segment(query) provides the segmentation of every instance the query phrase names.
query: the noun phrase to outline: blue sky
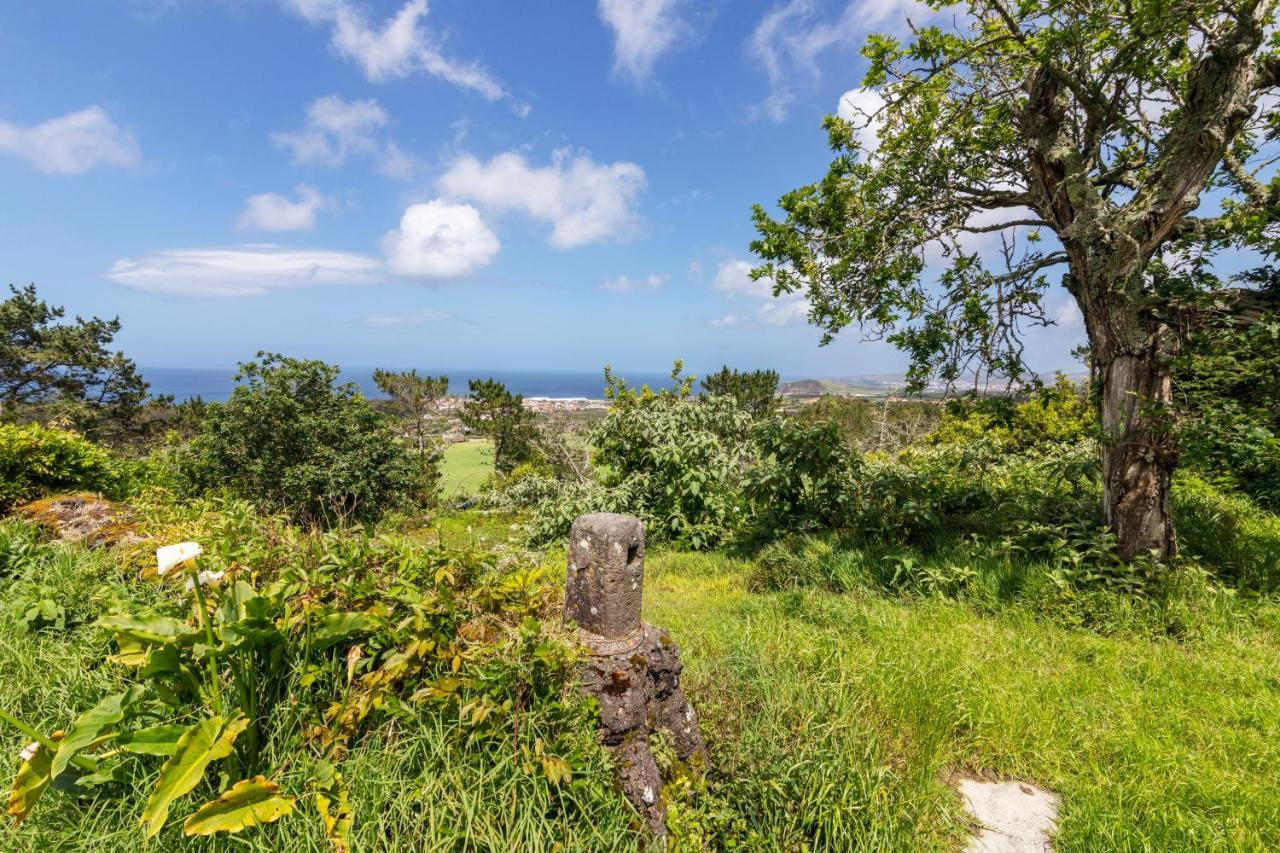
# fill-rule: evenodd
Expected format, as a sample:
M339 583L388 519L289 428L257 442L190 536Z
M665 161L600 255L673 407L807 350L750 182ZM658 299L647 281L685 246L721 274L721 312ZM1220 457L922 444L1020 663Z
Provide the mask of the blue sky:
M49 0L0 9L0 184L0 257L6 281L36 282L43 295L77 313L121 316L120 346L142 365L227 366L264 348L356 366L596 369L605 362L636 370L661 369L677 356L694 366L774 367L789 376L893 372L904 360L887 345L860 342L854 329L823 349L799 299L774 300L749 283L750 207L823 175L828 159L821 122L859 82L865 64L856 51L869 32L902 29L909 2L619 0L525 3L449 0ZM1033 336L1032 361L1044 369L1075 367L1068 353L1082 333L1062 294L1049 306L1065 323Z

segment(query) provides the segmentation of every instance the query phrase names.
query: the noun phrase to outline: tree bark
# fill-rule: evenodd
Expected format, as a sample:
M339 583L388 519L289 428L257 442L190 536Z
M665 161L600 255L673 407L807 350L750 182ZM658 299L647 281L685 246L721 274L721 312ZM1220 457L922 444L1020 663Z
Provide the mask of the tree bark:
M1143 349L1137 352L1116 351L1101 346L1103 357L1099 362L1101 420L1105 434L1102 454L1105 520L1115 533L1121 556L1128 560L1151 552L1163 558L1176 555L1177 545L1171 510L1171 479L1178 460L1178 450L1170 419L1171 375L1160 348L1165 331L1160 324L1152 323Z

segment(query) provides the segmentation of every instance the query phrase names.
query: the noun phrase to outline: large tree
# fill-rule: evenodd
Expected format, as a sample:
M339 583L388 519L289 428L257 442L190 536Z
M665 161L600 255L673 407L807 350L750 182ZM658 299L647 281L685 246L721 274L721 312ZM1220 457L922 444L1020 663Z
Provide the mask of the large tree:
M1106 515L1125 555L1176 551L1168 491L1179 453L1170 415L1170 363L1187 328L1203 322L1247 323L1260 302L1275 299L1274 272L1265 265L1277 252L1280 184L1271 165L1280 119L1270 108L1280 79L1280 52L1274 30L1276 0L1066 0L1062 2L971 0L957 7L931 2L938 26L912 27L910 39L872 36L862 51L870 63L863 90L825 125L837 156L824 179L781 198L782 220L756 207L758 277L772 278L777 292L805 291L827 340L850 322L909 351L913 382L1024 375L1022 332L1052 322L1043 305L1050 275L1058 276L1083 314L1105 432L1103 467Z
M377 387L391 398L391 407L396 415L408 423L412 431L420 458L426 455L427 438L432 424L438 414L440 400L447 395L449 383L448 376L420 376L416 370L397 372L375 369L372 377Z
M534 413L524 407L523 395L511 393L503 383L493 379L469 380L469 396L458 415L463 424L474 432L491 437L494 443L495 470L502 475L510 473L518 463L527 461L535 455L535 440L537 436Z
M121 326L118 318L107 320L94 317L64 322L65 310L39 299L34 284L21 288L10 285L10 296L0 302L0 414L8 418L34 415L56 420L68 419L97 438L114 437L135 425L147 397L148 385L141 378L133 361L110 347Z

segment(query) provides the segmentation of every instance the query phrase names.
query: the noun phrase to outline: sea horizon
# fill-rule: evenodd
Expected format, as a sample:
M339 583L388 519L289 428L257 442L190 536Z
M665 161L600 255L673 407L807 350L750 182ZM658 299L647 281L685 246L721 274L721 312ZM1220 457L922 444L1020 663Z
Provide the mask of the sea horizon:
M470 379L495 379L505 384L510 391L531 398L575 398L602 399L604 395L603 369L590 371L483 368L417 370L424 375L445 375L449 377L449 395L465 397ZM196 398L211 402L227 400L236 384L235 379L238 368L153 366L139 365L139 372L149 384L151 394L156 396L171 395L178 401ZM354 383L367 398L386 398L373 381L374 367L352 367L341 370L340 381ZM614 373L633 386L667 387L670 383L669 372L636 372L619 370Z

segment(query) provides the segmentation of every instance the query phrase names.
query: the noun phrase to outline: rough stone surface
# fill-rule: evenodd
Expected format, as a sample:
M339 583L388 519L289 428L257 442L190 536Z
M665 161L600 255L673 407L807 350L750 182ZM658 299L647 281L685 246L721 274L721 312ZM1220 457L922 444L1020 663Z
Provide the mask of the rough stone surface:
M120 507L108 500L88 493L78 493L41 499L18 508L16 512L24 517L45 525L59 538L65 541L80 542L91 547L100 547L138 541L142 538L130 527L126 512Z
M634 517L604 514L580 517L573 525L566 589L566 611L579 624L579 637L592 653L579 672L581 689L596 698L600 707L600 737L612 753L621 789L655 835L665 835L665 804L661 797L662 779L649 744L649 736L663 729L670 734L676 757L695 773L705 770L707 757L695 713L680 688L681 664L678 647L669 633L640 621L644 545L642 524ZM585 611L586 623L577 615Z
M607 639L625 639L639 630L642 595L644 536L642 523L635 517L610 513L598 513L579 517L572 525L568 553L569 557L566 584L566 611L582 631Z
M966 849L970 853L1045 853L1052 850L1051 836L1055 829L1060 801L1057 795L1029 784L1015 781L995 782L961 779L957 786L966 809L982 826L977 835L972 837Z

